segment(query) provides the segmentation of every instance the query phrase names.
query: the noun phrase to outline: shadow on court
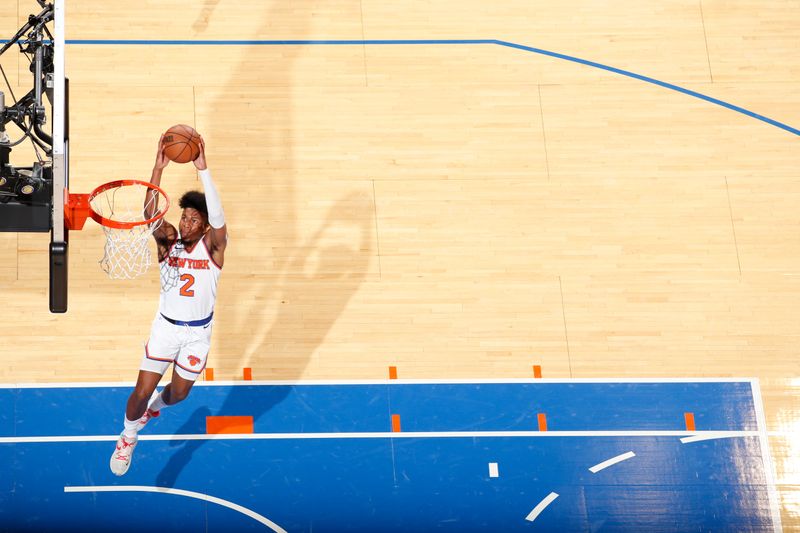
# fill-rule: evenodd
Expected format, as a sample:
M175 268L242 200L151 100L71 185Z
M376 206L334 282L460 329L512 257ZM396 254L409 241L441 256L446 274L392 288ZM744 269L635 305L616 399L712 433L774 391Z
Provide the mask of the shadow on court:
M277 318L263 339L263 347L259 351L264 359L286 357L287 353L276 353L269 348L273 339L294 338L298 327L298 306L311 315L304 318L303 342L291 347L291 358L297 365L298 378L304 365L322 342L348 302L365 278L371 254L373 220L371 198L363 195L352 194L341 199L331 208L323 225L310 240L298 249L302 251L291 261L280 294L282 304ZM177 433L184 434L193 432L196 427L205 427L205 416L252 415L254 422L286 398L291 389L286 387L275 388L263 387L264 392L255 403L242 387L231 387L230 392L217 412L213 412L207 407L198 408ZM205 444L207 440L174 440L171 445L179 447L157 477L157 485L165 487L173 487L181 472L191 460L194 453ZM344 225L351 236L354 229L358 234L357 242L335 242L330 234L340 235ZM313 307L306 311L309 294L313 296ZM248 410L242 413L243 405Z

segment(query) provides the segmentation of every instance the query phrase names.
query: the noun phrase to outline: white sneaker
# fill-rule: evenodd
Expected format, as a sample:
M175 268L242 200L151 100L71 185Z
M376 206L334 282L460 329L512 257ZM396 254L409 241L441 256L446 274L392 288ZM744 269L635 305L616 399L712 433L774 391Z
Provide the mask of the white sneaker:
M160 411L152 411L149 407L138 421L137 420L136 431L138 432L142 430L151 418L155 418L160 415Z
M124 475L127 472L131 462L133 452L138 440L137 436L133 438L128 438L121 434L117 442L115 451L112 455L110 461L110 466L111 470L115 475L120 476Z

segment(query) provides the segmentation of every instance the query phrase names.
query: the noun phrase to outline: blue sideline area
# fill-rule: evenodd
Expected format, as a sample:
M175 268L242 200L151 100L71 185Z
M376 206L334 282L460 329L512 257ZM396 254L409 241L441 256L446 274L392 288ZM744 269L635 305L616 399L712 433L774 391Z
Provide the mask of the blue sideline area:
M107 466L132 386L11 387L0 389L0 532L147 530L176 531L402 532L413 531L600 531L607 532L742 531L776 531L758 419L760 410L750 381L652 382L558 382L522 380L510 382L459 383L271 384L198 384L185 402L167 409L142 432L129 473L118 479ZM207 416L253 416L255 434L207 436ZM683 444L680 437L714 431L743 433ZM592 474L588 468L630 451L635 455ZM685 431L685 412L694 413L696 432ZM391 415L400 415L402 433L391 433ZM531 512L552 492L558 495L530 519ZM538 432L537 414L546 414L548 432Z

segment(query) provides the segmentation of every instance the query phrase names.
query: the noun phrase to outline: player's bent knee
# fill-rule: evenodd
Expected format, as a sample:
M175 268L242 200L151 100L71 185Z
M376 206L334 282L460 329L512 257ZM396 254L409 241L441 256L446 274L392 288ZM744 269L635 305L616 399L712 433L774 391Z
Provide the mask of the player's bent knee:
M173 386L171 390L171 399L173 403L177 403L184 400L188 396L190 389L184 389Z
M136 388L133 393L135 400L140 403L147 403L152 395L152 391L149 391L142 388Z

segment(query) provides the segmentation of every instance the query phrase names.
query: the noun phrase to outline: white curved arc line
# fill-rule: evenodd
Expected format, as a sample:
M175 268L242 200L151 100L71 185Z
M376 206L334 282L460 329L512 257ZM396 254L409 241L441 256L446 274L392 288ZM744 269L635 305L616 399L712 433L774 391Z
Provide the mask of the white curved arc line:
M232 502L208 495L196 492L170 488L153 486L64 486L64 493L93 492L147 492L169 494L197 499L214 503L241 513L263 524L277 533L288 533L283 528L261 515L251 510Z
M602 462L589 468L592 473L596 473L602 470L621 462L631 458L635 457L635 453L633 451L629 451Z
M543 510L560 495L556 493L552 492L547 496L540 502L535 507L525 518L528 521L534 521Z

